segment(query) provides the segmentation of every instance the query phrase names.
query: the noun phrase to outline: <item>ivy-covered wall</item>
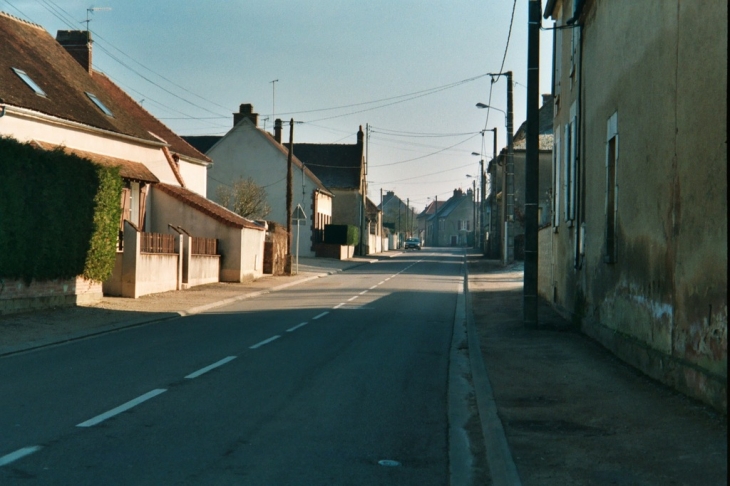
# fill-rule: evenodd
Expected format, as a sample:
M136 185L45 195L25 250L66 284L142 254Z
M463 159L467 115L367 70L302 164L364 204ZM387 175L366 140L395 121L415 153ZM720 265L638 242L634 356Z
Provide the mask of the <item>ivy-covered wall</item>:
M113 271L120 213L120 198L122 183L118 168L95 165L91 161L65 153L61 149L45 151L9 138L0 137L0 278L21 279L26 282L75 277L81 275L88 279L102 281L109 277Z

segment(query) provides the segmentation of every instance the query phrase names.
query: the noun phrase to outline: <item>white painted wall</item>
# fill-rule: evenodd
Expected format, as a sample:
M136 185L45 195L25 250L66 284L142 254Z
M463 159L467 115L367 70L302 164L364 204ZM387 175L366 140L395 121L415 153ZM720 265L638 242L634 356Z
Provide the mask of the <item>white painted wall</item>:
M228 226L190 206L186 205L169 195L153 188L149 194L150 202L147 212L146 228L151 232L178 234L169 228L169 224L182 227L193 236L215 238L219 239L219 251L222 256L220 266L220 281L228 281L239 282L261 277L263 273L263 252L265 231L254 229L242 229Z
M94 133L68 126L63 126L38 118L31 118L24 115L18 115L9 108L0 120L0 135L9 136L23 142L35 140L82 150L98 154L105 155L142 163L162 182L174 185L179 185L160 147L149 146L132 140L126 140L101 133Z
M208 173L208 198L219 202L215 190L222 184L231 184L239 179L251 177L258 185L265 187L271 212L266 219L276 222L286 227L286 190L287 156L273 144L271 140L254 126L249 120L245 119L228 132L207 154L214 162ZM311 243L312 208L314 193L319 187L300 169L293 167L293 208L300 203L307 217L307 223L300 226L300 256L309 257L315 256ZM293 223L292 230L296 239L296 227ZM328 208L331 216L331 199Z
M207 194L207 169L205 165L198 164L186 161L181 158L179 161L179 170L187 188L205 197Z

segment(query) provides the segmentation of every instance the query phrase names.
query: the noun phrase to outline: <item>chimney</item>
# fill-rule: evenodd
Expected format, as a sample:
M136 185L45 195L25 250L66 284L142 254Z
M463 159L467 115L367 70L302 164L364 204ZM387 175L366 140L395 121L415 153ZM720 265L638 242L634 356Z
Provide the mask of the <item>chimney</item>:
M276 141L280 144L281 144L282 134L282 120L278 118L275 120L274 133L274 137Z
M387 191L386 196L393 197L394 195L394 191Z
M233 113L234 119L234 126L247 117L253 123L255 127L258 127L258 118L259 114L253 112L253 104L241 104L238 113Z
M552 102L553 98L553 95L551 94L542 94L542 106L546 106L547 104Z
M92 41L90 31L66 30L58 30L56 40L89 74L92 74Z
M359 127L359 130L357 134L357 145L362 146L363 144L364 137L364 133L361 124Z

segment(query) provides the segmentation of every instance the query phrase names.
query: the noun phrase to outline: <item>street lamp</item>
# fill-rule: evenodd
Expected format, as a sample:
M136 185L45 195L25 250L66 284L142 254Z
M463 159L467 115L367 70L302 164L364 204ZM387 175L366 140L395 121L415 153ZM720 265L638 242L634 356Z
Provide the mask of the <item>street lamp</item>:
M505 126L509 125L508 124L508 115L505 111L490 105L479 102L475 106L480 109L490 109L498 111L505 115ZM491 131L494 129L488 129L490 130L485 130L487 131Z

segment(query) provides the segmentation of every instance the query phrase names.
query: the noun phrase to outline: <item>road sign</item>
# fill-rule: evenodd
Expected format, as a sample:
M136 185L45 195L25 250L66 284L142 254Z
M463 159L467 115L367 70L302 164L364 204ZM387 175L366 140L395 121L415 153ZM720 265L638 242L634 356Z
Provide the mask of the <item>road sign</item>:
M292 219L298 221L305 220L307 219L306 214L305 214L303 209L299 203L296 208L293 210L292 215Z

